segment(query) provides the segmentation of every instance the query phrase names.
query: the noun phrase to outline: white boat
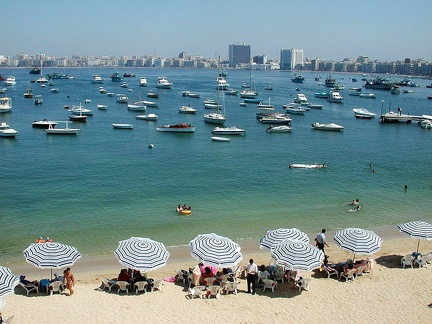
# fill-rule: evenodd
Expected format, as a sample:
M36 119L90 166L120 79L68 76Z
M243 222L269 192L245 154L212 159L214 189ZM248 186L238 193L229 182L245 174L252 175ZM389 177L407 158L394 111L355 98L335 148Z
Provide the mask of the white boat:
M119 123L114 123L112 124L113 128L118 129L133 129L133 124Z
M91 99L85 99L84 101L85 105L87 103L91 103Z
M42 83L44 84L48 82L48 80L44 77L43 76L39 77L36 81L36 83Z
M14 76L10 76L4 81L4 85L8 86L12 86L16 85L17 81L16 83L16 78Z
M103 86L99 87L99 93L103 94L107 94L107 90L103 87L101 87Z
M156 127L158 128L155 129L160 132L167 132L186 133L190 133L195 131L195 126L185 123L179 123L181 124L170 125L170 124Z
M107 92L107 96L110 97L114 97L114 93L112 92Z
M376 95L373 93L361 93L360 92L359 97L364 98L376 99Z
M0 113L4 113L9 112L12 110L12 98L8 97L4 97L0 98Z
M65 127L63 128L54 128L54 125L50 124L48 128L47 130L46 128L46 133L48 134L67 135L76 135L79 130L80 129L74 128L69 128L68 126L69 122L66 121L65 123Z
M107 105L101 104L97 104L97 109L102 110L107 110Z
M223 125L224 124L226 120L225 111L225 105L220 106L219 97L219 92L220 91L216 90L217 94L216 105L216 112L212 112L210 113L204 114L204 121L208 123ZM219 74L219 60L218 62L218 76ZM222 91L222 96L224 96L224 94ZM222 108L222 112L221 110L220 108Z
M144 101L141 102L148 107L158 107L158 102L144 100Z
M290 114L304 115L304 114L306 110L305 108L293 106L287 106L285 109L286 112Z
M0 125L0 137L15 137L18 132L17 130L8 127L10 126L3 122Z
M243 102L239 104L240 106L244 107L248 106L246 105L248 104ZM274 109L273 108L273 110L274 110Z
M43 100L42 95L36 95L34 101L35 105L38 105L43 104Z
M233 126L229 127L216 127L212 132L213 134L220 135L245 135L245 130L240 128L237 128L236 126Z
M293 120L287 116L288 115L280 114L278 115L267 116L260 119L261 124L262 123L271 124L288 124Z
M51 92L54 93L59 93L59 88L51 88Z
M92 110L85 108L80 104L79 106L77 106L73 105L71 109L68 110L73 113L75 115L93 115L93 114Z
M341 131L345 128L343 126L332 123L322 124L317 122L312 124L312 127L317 130L337 131Z
M129 84L124 82L119 86L123 88L128 88L129 86Z
M254 99L258 96L258 92L253 90L244 90L240 93L240 97L250 99Z
M169 89L171 89L173 85L173 83L168 81L169 80L165 77L158 77L157 84L156 83L156 88Z
M362 89L363 88L350 88L349 91L349 95L352 96L360 96Z
M319 104L313 104L309 103L308 107L314 109L322 109L323 107L323 105Z
M234 89L230 89L226 91L225 92L226 95L231 95L236 96L238 93L238 91Z
M46 129L50 127L51 126L53 128L59 123L55 121L50 121L46 119L42 119L44 120L35 121L32 123L32 127L35 128L41 128Z
M292 100L296 103L307 103L308 99L307 98L304 94L300 93L299 93L295 95L297 96Z
M273 106L270 102L270 98L269 96L268 103L266 103L260 102L257 106L258 109L263 110L274 110L274 104Z
M432 121L429 119L423 119L425 120L421 120L420 124L421 128L426 129L432 129Z
M229 87L229 83L228 83L223 75L219 73L216 84L215 86L217 90L223 90L223 91L228 89Z
M150 114L140 115L136 116L136 119L152 121L154 121L158 120L158 115L152 113Z
M181 106L179 109L179 113L188 114L196 114L197 110L189 106Z
M129 99L126 95L122 94L117 94L116 102L119 103L128 103Z
M321 164L304 164L294 163L289 165L289 168L299 168L312 169L321 168L325 168L328 166L325 163Z
M140 87L147 87L147 81L146 77L140 77L140 79L139 83Z
M231 138L218 136L212 136L211 139L212 141L225 142L230 142L231 140Z
M327 98L327 101L335 103L342 103L343 99L344 99L340 94L339 92L335 91L331 91L330 96L331 97Z
M292 131L292 127L286 125L274 126L270 125L266 130L266 131L271 133L275 132L276 133L281 133L290 132Z
M133 111L146 111L146 105L145 105L141 102L137 102L133 104L128 104L127 106L128 110Z
M98 75L94 75L92 76L93 78L91 82L95 84L102 84L104 82L104 78Z
M184 91L183 90L182 95L186 97L196 98L200 98L200 95L195 93L193 93L189 91Z
M360 118L369 119L373 118L377 115L376 114L371 112L364 108L354 108L353 111L355 115L356 118Z

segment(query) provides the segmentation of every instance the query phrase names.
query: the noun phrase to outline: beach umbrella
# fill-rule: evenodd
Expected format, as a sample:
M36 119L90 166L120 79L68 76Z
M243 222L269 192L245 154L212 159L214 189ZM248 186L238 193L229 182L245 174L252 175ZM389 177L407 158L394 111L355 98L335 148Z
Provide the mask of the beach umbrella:
M356 254L366 254L368 255L373 254L379 251L382 243L382 238L372 231L358 228L348 228L336 232L334 236L334 241L342 248L346 250L350 251L354 253L354 260Z
M0 310L2 309L4 305L4 301L7 296L12 293L15 287L19 282L19 278L12 273L11 269L10 269L6 267L0 266Z
M292 270L305 270L307 271L315 269L321 266L325 256L323 251L312 245L308 243L299 241L290 240L286 240L274 246L271 250L272 256L276 261L277 264L285 266Z
M201 234L189 242L192 257L205 264L206 265L213 265L217 267L231 267L237 265L242 260L241 249L238 243L233 242L231 239L212 233L209 234Z
M432 225L428 223L421 221L414 221L410 222L398 225L399 230L403 233L419 240L418 241L417 249L416 253L418 253L419 249L420 240L422 239L427 240L432 240Z
M307 235L303 232L296 228L286 229L288 228L280 228L275 230L269 230L261 240L260 243L260 249L266 249L271 250L272 247L288 239L290 240L299 241L306 243L309 243L309 239Z
M170 254L165 247L163 243L152 240L148 238L136 237L131 237L130 239L124 240L118 242L118 246L114 253L117 257L120 263L126 267L145 272L158 269L166 265L167 260Z
M51 269L51 278L52 276L52 269L56 269L73 265L77 259L81 258L81 253L74 247L64 244L57 242L48 242L44 243L33 243L23 251L24 256L27 262L32 264L37 267L41 269Z

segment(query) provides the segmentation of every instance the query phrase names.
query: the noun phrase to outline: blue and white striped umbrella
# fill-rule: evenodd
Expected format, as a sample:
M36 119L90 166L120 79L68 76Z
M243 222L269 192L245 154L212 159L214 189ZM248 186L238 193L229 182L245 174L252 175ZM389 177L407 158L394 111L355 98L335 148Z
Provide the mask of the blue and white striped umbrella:
M354 259L356 254L366 254L368 255L373 254L379 251L381 247L382 242L382 238L378 236L375 232L358 228L348 228L336 232L334 236L334 241L342 248L349 251L354 252Z
M212 265L218 267L231 267L237 265L242 259L241 248L239 244L234 242L230 239L213 233L209 234L201 234L189 242L192 257L205 264L206 265Z
M323 261L325 257L323 251L312 245L301 241L286 240L276 245L271 249L273 257L278 265L283 265L287 267L292 270L304 270L309 271L321 267Z
M285 228L280 228L275 230L269 230L261 240L260 243L260 249L266 249L271 250L272 247L288 239L290 240L303 242L305 243L309 243L309 239L307 235L303 232L296 228L287 229Z
M5 299L8 295L12 293L15 287L19 282L19 278L12 273L11 269L10 269L6 267L0 266L0 301ZM2 306L5 303L1 303ZM1 306L0 309L1 311Z
M132 237L128 239L120 241L118 246L114 253L117 257L120 263L126 267L145 272L158 269L166 265L166 263L170 254L165 247L163 243L152 240L148 238L136 237Z
M412 237L418 239L417 251L417 253L419 249L420 239L431 240L432 240L432 225L428 223L421 221L414 221L410 222L398 225L399 230L403 233Z
M49 269L60 268L64 267L71 266L82 256L80 252L74 247L60 243L56 242L47 242L45 243L33 243L23 251L24 256L26 261L41 269Z

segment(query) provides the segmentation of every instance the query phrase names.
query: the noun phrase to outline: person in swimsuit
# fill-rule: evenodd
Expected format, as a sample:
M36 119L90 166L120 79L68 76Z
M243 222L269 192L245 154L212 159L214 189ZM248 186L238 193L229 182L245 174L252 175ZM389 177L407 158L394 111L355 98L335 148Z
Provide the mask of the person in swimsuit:
M73 289L75 282L74 275L71 273L70 268L67 268L64 272L64 279L66 282L66 288L69 289L70 295L71 297L74 291Z

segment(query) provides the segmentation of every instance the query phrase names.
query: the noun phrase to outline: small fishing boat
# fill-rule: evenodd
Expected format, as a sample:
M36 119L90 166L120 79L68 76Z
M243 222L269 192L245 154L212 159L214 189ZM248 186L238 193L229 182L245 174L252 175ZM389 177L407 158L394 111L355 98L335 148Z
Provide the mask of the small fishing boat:
M289 168L297 168L312 169L316 169L325 168L328 166L324 163L322 164L291 164L290 163Z
M212 136L211 139L212 141L223 142L230 142L231 140L231 138L219 136Z
M335 124L336 123L333 123L321 124L317 122L312 124L312 127L317 130L335 131L341 131L345 128L343 126Z
M112 124L113 128L118 129L133 129L133 124L118 123L114 123Z
M283 133L290 132L292 131L292 127L286 125L274 126L270 125L266 130L267 132L274 133Z
M144 115L140 115L136 116L136 119L152 121L154 121L158 120L158 115L154 114L146 114Z

